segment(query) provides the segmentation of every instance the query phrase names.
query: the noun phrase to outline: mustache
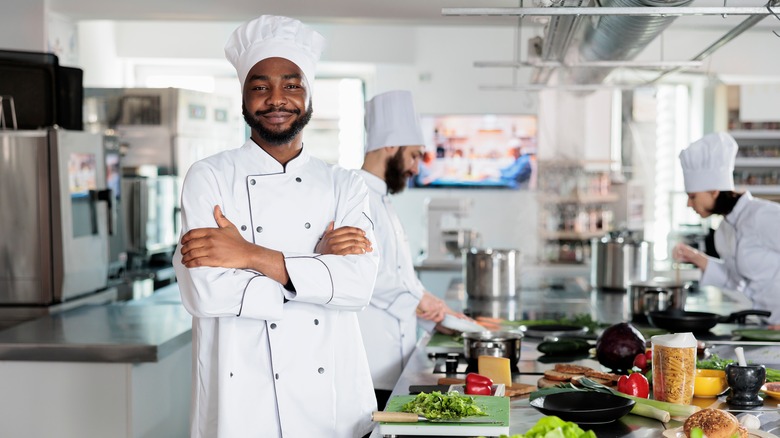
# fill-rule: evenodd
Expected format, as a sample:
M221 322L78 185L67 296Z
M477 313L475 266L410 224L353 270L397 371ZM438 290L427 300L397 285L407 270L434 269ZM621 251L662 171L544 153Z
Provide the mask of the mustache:
M254 113L255 116L261 116L276 112L285 112L293 114L300 115L300 110L298 109L294 109L290 110L282 108L269 108L269 109L261 111L259 110Z

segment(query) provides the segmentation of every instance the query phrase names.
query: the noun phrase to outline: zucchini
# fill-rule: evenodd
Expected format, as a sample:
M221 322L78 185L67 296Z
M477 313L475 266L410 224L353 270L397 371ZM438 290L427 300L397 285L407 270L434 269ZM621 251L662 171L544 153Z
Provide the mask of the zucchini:
M561 355L574 355L587 353L591 347L591 346L585 339L569 338L553 341L543 341L537 346L537 350L543 354L560 356Z

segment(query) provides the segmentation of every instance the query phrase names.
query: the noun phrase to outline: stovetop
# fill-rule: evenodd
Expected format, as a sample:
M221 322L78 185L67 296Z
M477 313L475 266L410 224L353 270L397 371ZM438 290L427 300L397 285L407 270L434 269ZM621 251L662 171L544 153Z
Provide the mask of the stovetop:
M470 360L465 358L464 353L430 353L429 357L434 360L433 374L444 374L449 377L454 377L458 375L465 375L472 372L478 372L478 368L476 359ZM510 371L514 375L520 374L516 363L510 365Z

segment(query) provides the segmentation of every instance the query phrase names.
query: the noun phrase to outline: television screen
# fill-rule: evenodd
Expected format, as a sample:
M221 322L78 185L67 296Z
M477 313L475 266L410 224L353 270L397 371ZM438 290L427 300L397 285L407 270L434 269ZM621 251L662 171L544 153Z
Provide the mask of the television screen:
M425 150L418 174L411 182L411 187L474 188L495 188L526 189L535 187L536 175L537 117L532 115L421 115L420 120L426 143Z

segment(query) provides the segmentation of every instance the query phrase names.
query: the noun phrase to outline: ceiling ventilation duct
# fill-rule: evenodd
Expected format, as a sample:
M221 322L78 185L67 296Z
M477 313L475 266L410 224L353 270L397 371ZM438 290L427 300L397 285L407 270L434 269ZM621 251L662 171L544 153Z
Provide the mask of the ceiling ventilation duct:
M678 17L611 15L597 17L587 17L574 23L578 29L569 29L564 37L554 35L560 28L556 31L548 25L548 37L554 41L562 39L567 40L566 51L554 55L548 51L546 59L555 58L565 65L574 66L582 63L602 61L625 61L632 60L642 51L668 26ZM559 82L563 84L600 84L611 72L612 68L592 67L590 68L564 68L559 70ZM692 0L601 0L601 7L681 7L690 4ZM537 79L537 83L544 82L550 77L541 68L533 77ZM557 43L550 43L551 47Z

